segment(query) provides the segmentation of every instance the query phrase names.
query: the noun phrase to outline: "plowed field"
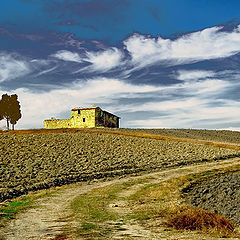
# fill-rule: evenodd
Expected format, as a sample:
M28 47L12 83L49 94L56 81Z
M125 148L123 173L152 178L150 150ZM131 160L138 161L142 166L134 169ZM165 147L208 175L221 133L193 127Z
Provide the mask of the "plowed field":
M169 141L108 134L76 132L74 133L59 133L37 134L14 135L10 134L0 134L0 201L26 193L31 190L43 189L68 183L92 179L107 176L122 175L128 173L154 169L159 169L190 164L223 159L239 156L240 153L234 150L185 142Z

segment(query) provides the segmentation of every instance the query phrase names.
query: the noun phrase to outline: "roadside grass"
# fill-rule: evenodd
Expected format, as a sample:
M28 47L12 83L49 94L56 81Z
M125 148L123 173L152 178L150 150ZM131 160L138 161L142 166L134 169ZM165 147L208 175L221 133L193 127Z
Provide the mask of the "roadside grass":
M5 226L5 225L8 221L12 219L19 213L29 208L33 207L33 201L27 196L22 196L10 201L6 201L8 202L1 203L0 208L0 229ZM0 240L5 240L7 239L3 236L2 235L0 231Z
M136 181L128 181L121 184L116 184L104 187L94 189L86 194L80 195L73 200L71 204L72 209L78 219L79 225L76 232L77 236L87 237L91 239L93 238L106 237L110 235L114 230L124 230L121 226L123 223L125 216L109 209L109 203L113 202L119 198L118 193L142 181L134 180Z
M209 170L193 174L187 175L187 183L189 186L191 182L192 183L196 181L201 181L201 179L208 177L210 177L216 175L223 174L227 172L233 172L240 171L240 164L233 164L235 165L220 168L216 169Z
M14 218L14 216L23 210L26 209L32 205L32 201L27 197L21 197L20 199L14 200L7 203L6 204L6 205L0 208L0 219L10 219Z
M122 184L116 184L102 188L98 188L91 191L86 194L78 196L72 203L72 208L79 223L77 231L77 236L86 237L90 239L107 239L115 231L124 231L123 225L130 221L136 221L146 229L157 232L159 227L165 231L190 231L197 234L200 233L210 237L232 237L239 238L239 234L235 229L235 225L229 220L218 214L188 205L183 201L181 190L188 186L192 182L211 175L220 174L229 171L234 171L239 170L239 166L235 166L214 170L210 170L195 174L192 174L179 177L174 177L169 180L158 183L149 183L150 178L143 178L136 181L129 181ZM120 200L125 201L128 212L115 211L109 207L110 204ZM122 191L136 187L136 191L128 196L123 196L120 194ZM140 183L146 183L139 188L136 186Z
M205 232L209 232L215 235L216 234L221 237L229 237L233 236L234 232L234 225L231 221L220 215L203 209L189 206L181 206L169 219L167 224L169 225L167 226L173 227L176 229L195 230L199 230Z
M134 209L134 217L147 227L149 222L155 220L159 220L158 223L160 226L171 227L180 230L195 230L207 234L209 234L214 237L240 237L239 233L235 229L235 224L226 218L218 214L186 204L181 197L181 190L188 186L192 182L211 175L221 174L227 171L234 171L239 170L239 166L236 166L210 171L178 177L158 184L149 184L145 186L133 195L129 197L131 209Z
M37 192L31 192L26 195L21 196L11 200L7 200L1 203L0 204L0 227L2 227L10 220L15 218L17 214L18 214L30 208L35 208L39 207L37 206L35 201L41 198L47 197L51 197L57 190L57 188L53 188L51 189L44 190L40 190Z

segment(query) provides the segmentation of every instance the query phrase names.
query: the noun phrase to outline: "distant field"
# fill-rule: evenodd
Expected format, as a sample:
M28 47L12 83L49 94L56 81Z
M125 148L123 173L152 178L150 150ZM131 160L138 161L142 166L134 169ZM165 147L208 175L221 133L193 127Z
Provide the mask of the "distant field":
M222 130L216 130L194 129L154 129L122 128L87 128L83 129L41 129L19 130L7 132L10 134L29 134L59 132L57 133L68 132L79 132L77 131L84 132L113 132L128 133L135 134L133 133L144 134L150 134L154 135L167 136L179 138L194 139L212 141L231 143L235 143L240 144L240 132L236 131ZM6 131L0 131L0 135L2 133L6 133Z
M235 143L239 143L240 145L240 132L236 131L222 130L207 130L187 129L118 129L121 131L135 132L144 133L154 134L156 135L169 136L182 138L199 139L213 141L224 142Z
M30 190L35 190L63 184L108 176L120 175L147 170L172 167L222 159L239 156L240 152L233 150L185 142L169 141L165 141L153 139L98 133L77 132L65 130L51 133L43 134L39 131L30 131L26 134L22 135L16 131L11 134L0 134L0 201L26 193ZM173 130L134 130L128 129L128 131L144 132L149 133L168 135L171 133L178 137L187 137L182 135L188 130L171 131ZM192 130L196 139L199 135L207 137L210 133ZM212 140L226 139L223 134L212 134ZM230 137L231 142L237 142L236 138ZM114 129L117 131L126 131L126 129ZM35 132L40 134L30 134ZM101 131L107 131L103 129Z

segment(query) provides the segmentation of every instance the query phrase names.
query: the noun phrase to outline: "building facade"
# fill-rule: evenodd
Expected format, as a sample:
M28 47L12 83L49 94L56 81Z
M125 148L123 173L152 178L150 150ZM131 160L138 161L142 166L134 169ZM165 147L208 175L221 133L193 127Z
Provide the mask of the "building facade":
M99 107L91 106L93 107L87 108L76 108L72 109L71 114L71 118L69 119L57 119L53 118L50 120L44 120L44 128L48 129L65 128L85 128L102 127L119 128L119 117L106 111L104 111Z

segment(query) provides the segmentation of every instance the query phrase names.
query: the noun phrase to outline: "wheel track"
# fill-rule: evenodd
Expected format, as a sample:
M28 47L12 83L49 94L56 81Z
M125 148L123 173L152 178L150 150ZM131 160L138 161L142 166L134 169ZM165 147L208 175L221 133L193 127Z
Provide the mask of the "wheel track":
M67 186L60 187L53 196L44 198L37 201L38 208L29 209L18 215L15 220L10 221L2 231L4 237L8 240L46 240L50 239L54 240L61 239L82 239L75 236L75 228L78 226L72 214L70 205L72 200L79 195L84 194L96 188L99 188L111 185L123 183L130 180L135 180L147 178L153 178L145 184L156 183L180 176L188 174L196 173L214 169L218 169L232 166L240 164L240 158L234 158L236 159L224 160L218 162L214 162L188 166L180 168L160 171L152 173L149 173L138 176L130 176L123 178L106 181L101 180L97 182L72 184ZM165 237L166 233L157 235L145 229L136 222L127 222L125 226L129 239L133 239L137 231L138 235L138 239L191 239L186 236L183 238L169 238ZM124 239L124 233L115 231L111 239ZM119 193L128 196L134 193L140 186L134 185L132 189L129 189L127 193L125 192ZM61 234L66 238L60 238Z

